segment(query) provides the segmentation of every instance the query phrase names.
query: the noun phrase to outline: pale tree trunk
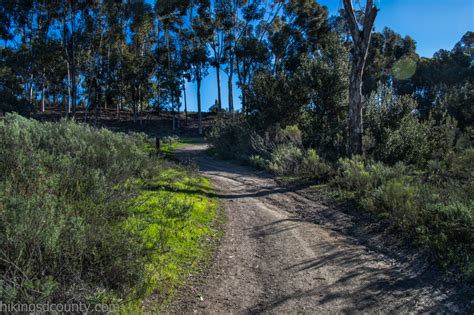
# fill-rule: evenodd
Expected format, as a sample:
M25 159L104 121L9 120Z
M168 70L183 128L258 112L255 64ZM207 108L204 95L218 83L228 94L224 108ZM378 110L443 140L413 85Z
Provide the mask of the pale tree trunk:
M348 151L349 155L363 154L362 139L363 131L362 108L362 79L370 42L371 38L372 30L378 10L374 4L374 0L367 0L365 8L364 18L362 22L363 28L360 29L352 4L352 0L343 0L344 4L345 14L351 33L353 44L349 89L349 142Z
M71 110L71 80L70 65L68 61L67 63L67 90L68 94L66 112L66 117L68 117Z
M29 86L29 100L32 107L33 105L33 73L31 76L31 80Z
M75 53L74 38L75 30L75 26L74 19L73 18L71 24L72 22L71 43L71 75L71 98L72 96L70 109L74 118L75 115L76 109L77 88L76 83L76 70Z
M71 103L74 96L73 88L71 87L76 83L73 83L73 75L72 64L69 50L68 49L68 45L69 45L66 41L66 35L62 35L64 36L64 50L66 55L67 75L67 94L68 94L66 110L66 117L68 117L71 112L72 105ZM64 19L64 30L64 34L66 31L66 23Z
M222 108L221 93L220 76L220 65L218 62L216 65L216 74L217 82L218 100L218 112L221 112Z
M138 104L137 108L138 112L138 117L140 126L142 126L142 95L141 91L142 89L141 82L138 86Z
M235 36L238 23L238 12L239 2L236 0L231 0L232 12L232 24L230 32L230 39L231 39L230 43L229 62L228 85L228 92L229 112L233 114L234 113L233 90L233 83L234 65L235 61L234 58L235 56L236 38Z
M188 118L187 103L186 92L186 88L184 84L183 86L183 91L184 103L185 119L185 126L189 125L188 124Z
M177 128L179 129L181 128L180 121L180 107L179 98L177 98L176 108L177 110Z
M120 111L122 107L122 94L120 91L119 96L119 102L117 103L116 112L117 119L120 120Z
M228 95L229 111L230 113L234 113L233 96L233 85L232 81L233 77L233 67L231 66L229 66L230 70L229 68L228 88Z
M201 103L201 78L198 78L197 81L197 92L198 110L198 129L199 135L202 135L202 122Z
M175 100L173 94L171 97L172 116L172 130L175 131L176 129L176 122L175 105Z
M233 94L233 84L234 64L234 52L231 45L231 49L229 55L229 67L228 72L229 70L228 77L228 103L229 111L232 115L234 113Z
M43 79L42 83L42 87L41 102L41 112L45 113L45 83Z
M133 122L136 123L138 119L137 114L137 108L138 104L137 95L138 94L137 90L137 86L135 85L133 89L132 96L132 100L133 108L132 106L133 112Z

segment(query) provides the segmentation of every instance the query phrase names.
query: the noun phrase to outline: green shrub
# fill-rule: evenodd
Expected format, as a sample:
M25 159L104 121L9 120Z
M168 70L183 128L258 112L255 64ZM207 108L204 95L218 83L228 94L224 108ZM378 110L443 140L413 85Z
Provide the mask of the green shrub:
M210 145L213 152L221 158L241 160L246 161L253 152L251 145L251 138L254 132L248 123L242 118L237 116L233 117L226 117L222 116L217 119L206 135L206 139Z
M331 172L331 167L323 160L320 157L315 149L308 149L305 153L299 169L299 175L303 177L315 179L324 179L328 177Z
M412 97L404 95L397 96L391 88L382 86L365 100L363 144L367 155L377 160L392 164L402 161L406 164L424 167L430 159L444 156L454 147L456 138L459 136L456 121L442 111L434 112L425 120L420 120L416 111L417 103Z
M268 168L273 172L279 175L293 175L299 173L299 168L302 162L303 158L303 152L300 148L293 145L285 145L281 144L276 147L276 149L271 153L271 157Z
M419 206L416 199L417 195L416 187L411 185L408 178L403 178L390 180L382 184L378 189L377 194L380 199L379 203L381 208L389 212L389 215L394 224L404 231L408 231L411 235L413 233L413 229L419 224L419 218L421 214Z
M342 190L364 209L384 219L404 234L408 238L414 239L416 243L432 252L444 266L456 266L463 271L466 276L474 280L473 268L474 246L474 204L472 198L474 194L474 185L472 179L474 175L474 148L468 148L460 152L452 152L440 160L430 160L426 169L422 171L408 167L401 163L391 166L357 156L350 159L340 159L338 174L331 182L332 185Z
M418 226L417 230L421 243L431 248L445 265L457 264L466 274L474 280L474 273L472 275L474 246L474 203L472 200L458 201L453 201L446 203L427 204L423 211L423 222Z
M411 96L398 96L392 88L382 85L368 97L364 101L364 132L363 141L365 152L370 156L377 160L382 160L386 161L386 144L391 133L399 128L401 120L407 117L413 117L417 106L416 102Z
M264 159L264 158L259 155L256 154L249 157L249 163L256 168L264 170L268 168L269 161Z
M251 139L251 145L253 150L266 159L271 159L272 153L276 151L279 146L295 147L303 150L302 138L302 134L297 126L288 126L283 128L278 124L268 128L262 136L256 133L252 134Z
M126 185L127 179L146 175L152 162L143 150L145 138L138 135L115 134L107 130L96 130L72 122L62 121L58 123L41 123L15 115L8 115L0 123L0 178L2 189L0 196L0 221L1 237L0 269L2 273L1 301L21 301L28 302L72 298L84 301L93 295L93 291L81 287L106 287L124 293L143 276L144 265L135 242L124 232L113 227L124 217L128 207L127 201L133 193L132 185Z
M339 175L335 178L334 183L346 189L360 192L365 191L372 185L372 181L371 177L369 173L365 167L365 160L360 156L356 156L351 159L348 158L339 160Z

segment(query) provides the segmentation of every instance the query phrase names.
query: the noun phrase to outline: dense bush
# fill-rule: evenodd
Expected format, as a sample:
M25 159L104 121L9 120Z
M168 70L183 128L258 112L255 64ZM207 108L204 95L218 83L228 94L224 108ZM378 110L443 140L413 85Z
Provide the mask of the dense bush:
M275 173L281 175L288 175L297 174L303 158L304 152L302 141L302 135L297 126L288 126L285 128L281 128L278 124L266 131L263 137L262 137L257 134L253 135L251 144L254 151L258 153L266 162L265 168L270 170ZM254 161L257 161L254 156Z
M459 135L455 120L441 111L437 116L435 112L425 120L420 120L416 110L417 104L415 100L408 96L398 96L394 94L393 90L382 85L376 92L366 99L364 119L365 117L364 144L366 154L374 159L391 164L401 161L408 164L416 164L423 167L430 159L441 156L445 156L453 147Z
M134 194L130 185L124 185L127 179L145 175L150 165L148 154L144 152L145 138L138 135L115 134L104 129L96 131L88 127L65 121L58 123L41 123L14 115L8 115L0 123L0 184L2 189L0 195L0 238L1 246L0 267L2 274L0 285L0 300L5 301L20 301L29 302L73 298L77 300L91 299L94 293L89 289L101 287L114 289L120 292L126 291L142 277L143 262L134 241L114 226L123 218L128 206L125 201Z
M185 274L189 268L203 253L201 241L198 235L207 235L211 232L207 226L216 212L209 208L208 190L190 196L184 196L175 189L191 189L196 185L208 187L208 183L188 176L185 170L175 171L176 167L165 167L155 159L151 144L143 135L114 133L104 129L97 130L68 120L55 123L42 123L15 115L7 115L0 123L0 228L0 301L5 302L56 302L113 303L125 298L141 298L146 291L166 286L165 296L181 277L178 272ZM187 247L186 255L181 251L184 243ZM159 284L154 278L163 279Z
M269 162L268 168L275 173L279 175L291 175L299 173L299 168L302 162L304 153L301 148L294 145L289 144L287 145L280 145L276 146L275 150L271 154L271 158Z
M266 131L264 137L256 135L252 136L252 147L257 154L250 156L250 163L259 168L266 169L276 174L286 176L298 176L313 179L326 177L330 172L330 168L328 164L322 160L315 149L310 149L306 150L303 146L302 133L298 127L293 125L282 129L278 125Z
M373 213L381 218L385 219L402 232L406 237L415 239L417 243L429 249L446 266L457 266L469 277L474 279L473 267L474 247L474 210L472 197L474 193L474 187L472 179L474 175L474 149L470 148L461 152L450 154L441 160L430 160L430 167L422 171L399 163L394 166L390 166L368 160L359 156L349 159L341 159L337 176L331 181L332 185L342 190L345 196L352 199L364 209Z
M319 156L317 151L314 149L308 149L306 152L300 167L299 175L305 178L316 179L324 179L332 174L331 166Z
M234 117L228 117L222 116L216 119L215 123L206 134L206 138L210 145L214 153L220 157L230 159L245 160L245 162L252 153L251 138L254 133L253 128L243 118L238 116Z

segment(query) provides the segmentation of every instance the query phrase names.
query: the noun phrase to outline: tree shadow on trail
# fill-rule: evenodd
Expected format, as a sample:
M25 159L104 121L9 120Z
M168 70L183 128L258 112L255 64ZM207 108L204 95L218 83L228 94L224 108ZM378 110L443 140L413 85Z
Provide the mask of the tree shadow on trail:
M282 279L298 277L310 278L313 282L310 289L299 290L271 298L264 302L254 305L245 311L250 314L266 312L278 312L278 308L283 305L295 307L295 311L307 312L311 310L298 309L297 305L305 305L305 300L311 299L311 304L317 307L311 311L328 311L329 304L337 306L342 305L341 309L330 309L334 313L408 312L449 313L453 312L472 313L472 295L468 289L464 292L458 288L451 291L440 290L444 280L433 278L437 273L430 268L415 270L408 270L396 264L377 264L378 258L372 254L365 252L363 247L355 249L347 245L347 240L340 240L319 246L318 252L326 253L317 257L302 260L281 269ZM315 277L315 275L323 275L331 273L332 280L324 277Z
M254 192L248 192L233 194L227 194L210 192L209 187L199 186L201 185L190 184L190 186L194 188L188 189L183 189L174 187L168 184L162 184L158 185L147 185L142 188L150 191L157 191L161 190L169 192L192 194L206 195L208 197L215 197L221 199L227 200L231 199L254 198L263 197L276 194L282 194L294 191L294 188L285 187L277 186L267 187L263 189L259 189Z
M292 230L300 226L299 225L298 222L305 222L304 220L297 218L291 218L279 220L266 224L258 226L247 230L252 230L249 234L250 237L259 239L260 238L266 237L271 235L275 235L281 233Z

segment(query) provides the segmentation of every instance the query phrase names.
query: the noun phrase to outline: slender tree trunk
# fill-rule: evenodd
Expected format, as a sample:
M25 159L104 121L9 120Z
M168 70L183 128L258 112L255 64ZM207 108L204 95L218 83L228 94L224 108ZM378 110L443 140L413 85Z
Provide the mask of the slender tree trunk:
M71 110L71 80L70 65L68 60L67 65L67 94L68 94L66 106L66 117L68 117Z
M29 92L29 99L31 106L35 105L33 103L33 75L32 73L30 77Z
M197 92L198 110L198 131L199 135L202 135L202 122L201 103L201 78L198 78L197 81Z
M188 124L188 116L187 105L186 88L184 83L183 87L184 101L185 118L185 126L189 125Z
M175 131L176 127L176 123L175 106L175 102L174 95L172 95L171 98L172 114L172 130Z
M41 104L41 112L45 113L45 83L43 79L42 86L42 92L41 99L42 97Z
M361 67L360 62L356 66L352 66L350 74L349 97L349 153L350 155L363 153L362 140L363 129L362 104L362 83L363 67Z
M122 106L122 94L120 91L119 96L119 102L117 104L116 111L117 119L120 120L120 110Z
M132 99L133 107L133 122L136 123L137 121L137 90L135 86L133 89L132 95L133 95Z
M73 117L75 116L76 108L76 98L77 94L76 77L76 68L74 60L73 62L72 60L71 75L72 92L71 95L72 99L71 100L71 110Z
M180 107L179 98L177 98L177 107L176 105L177 111L177 128L180 129Z
M245 113L245 116L249 115L248 114L247 101L245 92L245 88L240 89L242 90L242 112Z
M97 128L98 122L98 118L99 114L98 109L99 111L100 93L100 88L98 84L94 84L94 91L95 91L94 95L95 99L94 112L94 128Z
M362 100L362 79L371 38L372 30L378 10L374 4L374 0L367 0L365 8L364 17L362 21L363 27L361 30L352 5L352 0L343 0L344 3L345 15L351 34L354 47L352 51L349 91L349 120L348 151L349 155L363 154L362 137L363 133Z
M142 97L141 88L141 84L139 84L138 91L138 117L140 126L142 126Z
M233 76L231 71L229 74L228 83L228 101L229 111L230 113L234 113L233 95L233 84L232 80Z
M105 95L105 99L104 108L107 112L108 106L108 96L110 95L109 86L110 67L110 62L111 48L109 43L108 47L107 56L107 74L106 78ZM112 106L111 108L113 108Z
M218 101L218 112L221 112L222 110L221 92L220 75L220 65L218 62L216 65L216 73L217 83Z
M71 18L71 55L70 53L71 59L71 75L72 93L71 108L73 117L75 116L76 110L77 87L76 84L76 69L75 46L75 35L76 27L75 18L74 14ZM71 9L73 13L74 11L72 8L74 4L74 1L70 1Z
M65 91L61 95L60 106L65 108L65 112L67 118L68 117L69 101L69 93Z

